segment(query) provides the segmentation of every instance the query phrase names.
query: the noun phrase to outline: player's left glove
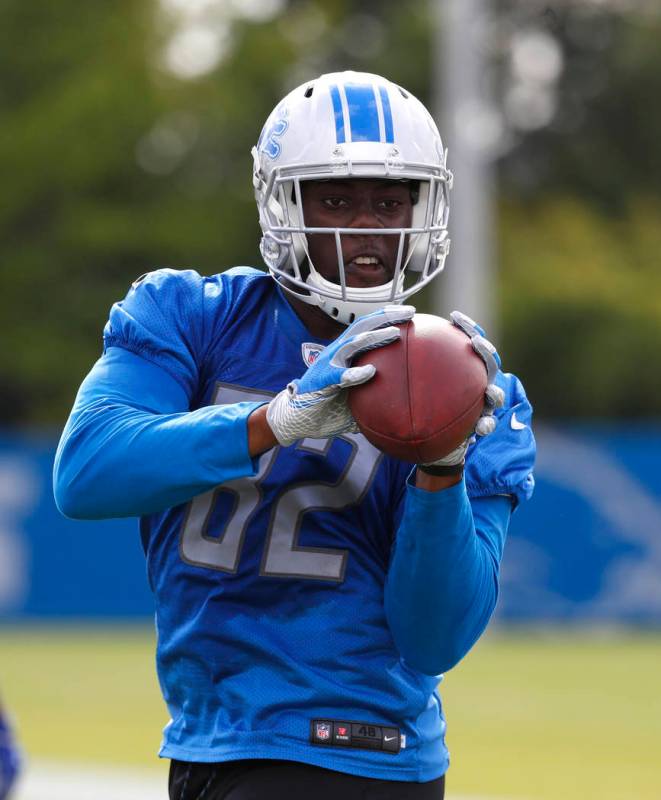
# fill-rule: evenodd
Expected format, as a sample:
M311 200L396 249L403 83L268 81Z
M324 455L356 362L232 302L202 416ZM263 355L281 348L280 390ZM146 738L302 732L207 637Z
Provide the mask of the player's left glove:
M495 430L497 423L494 413L496 408L502 407L504 403L504 391L494 383L500 366L500 359L493 344L485 338L483 329L468 316L458 311L453 311L450 316L452 323L463 331L470 339L473 349L484 361L487 371L487 386L485 392L485 403L483 411L475 426L474 435L483 436L489 435ZM464 463L466 452L474 436L470 436L455 449L443 457L432 463L419 465L422 470L429 473L438 475L460 473Z
M374 366L370 364L354 367L350 366L352 359L359 354L395 341L400 337L400 329L394 326L413 318L416 309L412 306L389 305L384 308L360 318L351 325L335 340L325 348L300 379L294 380L270 402L267 411L267 421L279 443L286 446L304 438L324 438L358 430L346 402L346 389L361 384L372 378L376 371Z

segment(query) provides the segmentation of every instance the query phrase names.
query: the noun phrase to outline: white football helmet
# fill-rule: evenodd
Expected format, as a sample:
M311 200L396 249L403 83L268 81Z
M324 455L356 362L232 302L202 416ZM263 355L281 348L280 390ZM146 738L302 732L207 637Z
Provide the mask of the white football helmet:
M254 164L253 179L262 233L260 249L267 267L281 287L307 303L318 306L343 324L390 303L400 303L427 284L442 271L449 248L447 226L452 176L446 166L446 155L437 127L424 105L404 89L379 76L367 73L344 72L327 74L302 85L286 96L268 117L257 144L252 150ZM348 177L417 181L420 189L410 228L312 228L305 225L300 181L343 179ZM393 278L388 284L366 288L347 287L340 237L365 233L399 236L398 256ZM338 253L340 285L323 278L310 258L306 236L311 233L334 234Z

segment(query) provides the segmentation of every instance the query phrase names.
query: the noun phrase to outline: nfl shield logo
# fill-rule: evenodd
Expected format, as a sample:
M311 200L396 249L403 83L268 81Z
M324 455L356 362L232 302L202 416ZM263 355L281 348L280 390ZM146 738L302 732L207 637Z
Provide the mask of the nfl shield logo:
M302 349L302 357L304 362L307 367L311 366L317 359L322 351L324 350L324 346L313 343L303 343L301 347Z
M316 738L323 740L329 740L331 732L331 727L329 723L322 722L318 722L316 725Z

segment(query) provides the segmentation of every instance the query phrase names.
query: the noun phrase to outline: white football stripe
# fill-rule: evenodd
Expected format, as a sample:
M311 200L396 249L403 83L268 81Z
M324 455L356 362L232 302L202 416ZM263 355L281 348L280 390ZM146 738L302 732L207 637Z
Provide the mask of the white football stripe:
M161 775L156 769L152 771L120 767L114 768L40 761L30 761L25 766L24 771L19 780L13 800L87 800L167 800L167 778L166 769Z
M167 769L164 763L162 775L156 770L146 770L122 767L101 767L79 764L42 761L30 761L26 766L12 800L79 800L161 800L167 800ZM506 797L491 795L465 795L449 793L446 800L514 800Z

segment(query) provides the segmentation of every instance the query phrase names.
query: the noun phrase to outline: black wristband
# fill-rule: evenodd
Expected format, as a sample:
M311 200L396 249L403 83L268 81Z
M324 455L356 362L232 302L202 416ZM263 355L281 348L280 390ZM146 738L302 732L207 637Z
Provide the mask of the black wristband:
M417 469L429 475L442 477L445 476L457 476L462 474L464 470L464 461L455 465L436 465L430 464L426 465L422 464L417 464Z

